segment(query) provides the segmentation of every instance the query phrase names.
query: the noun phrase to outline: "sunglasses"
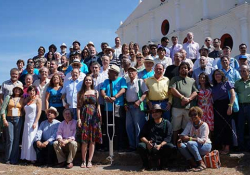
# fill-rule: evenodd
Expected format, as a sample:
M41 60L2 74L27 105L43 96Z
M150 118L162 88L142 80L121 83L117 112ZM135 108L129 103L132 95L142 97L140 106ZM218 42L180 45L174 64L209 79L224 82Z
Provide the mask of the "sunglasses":
M142 59L144 57L136 57L136 59Z
M195 113L191 113L190 116L191 117L197 116L199 114Z

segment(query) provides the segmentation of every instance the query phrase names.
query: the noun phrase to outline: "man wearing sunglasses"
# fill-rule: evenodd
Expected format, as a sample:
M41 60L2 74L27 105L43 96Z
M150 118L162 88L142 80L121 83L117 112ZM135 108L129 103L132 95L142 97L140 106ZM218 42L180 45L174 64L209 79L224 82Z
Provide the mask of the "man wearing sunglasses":
M244 55L245 57L246 55L247 59L248 65L250 65L250 54L247 53L247 45L243 43L239 45L239 48L240 54L236 56L235 55L235 59L237 59L239 63L239 58Z

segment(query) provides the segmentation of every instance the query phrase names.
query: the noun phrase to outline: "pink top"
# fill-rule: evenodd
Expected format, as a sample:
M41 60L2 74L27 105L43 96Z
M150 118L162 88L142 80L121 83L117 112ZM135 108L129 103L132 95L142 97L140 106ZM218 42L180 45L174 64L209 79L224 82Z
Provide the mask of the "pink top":
M70 139L75 140L76 129L77 121L73 119L67 123L65 120L59 124L59 126L57 131L57 135L56 139Z

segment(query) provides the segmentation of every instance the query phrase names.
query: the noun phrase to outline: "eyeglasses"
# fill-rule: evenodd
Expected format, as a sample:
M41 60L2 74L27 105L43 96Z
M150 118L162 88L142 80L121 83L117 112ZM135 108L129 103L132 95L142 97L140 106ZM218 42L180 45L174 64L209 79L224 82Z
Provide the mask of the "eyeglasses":
M191 113L190 116L191 117L199 115L196 113Z
M246 47L240 47L240 49L246 49Z
M207 42L212 41L210 40L204 40Z

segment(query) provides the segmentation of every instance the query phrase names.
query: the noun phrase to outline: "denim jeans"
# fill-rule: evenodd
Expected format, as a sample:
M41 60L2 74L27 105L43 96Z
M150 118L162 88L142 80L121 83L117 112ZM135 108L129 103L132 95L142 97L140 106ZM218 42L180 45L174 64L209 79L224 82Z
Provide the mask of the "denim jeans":
M6 119L8 122L8 127L4 127L5 132L6 136L6 140L5 157L5 162L10 161L11 164L14 164L18 163L19 157L19 142L21 130L23 118L21 117L16 116L14 117L8 117L7 115Z
M242 150L243 149L245 148L244 143L244 135L245 123L247 119L248 127L248 133L250 134L250 105L241 105L240 103L240 106L238 116L238 144ZM248 142L248 149L250 149L250 145Z
M210 152L212 147L210 143L201 144L195 141L189 141L186 143L181 143L181 148L180 146L179 150L184 157L188 160L192 159L194 157L195 160L198 161L202 160L201 156L203 156Z
M154 104L159 104L160 105L162 109L166 110L167 105L168 104L168 100L164 100L166 101L157 102L155 101L151 101L153 107ZM163 118L168 120L169 122L170 120L170 112L171 110L167 111L165 111L163 114ZM150 117L151 118L152 118L151 114Z
M130 148L135 149L137 146L139 142L139 134L146 121L146 116L145 112L140 111L140 108L137 108L133 105L135 104L132 104L128 105L128 111L126 111L126 129L129 141L129 144Z

